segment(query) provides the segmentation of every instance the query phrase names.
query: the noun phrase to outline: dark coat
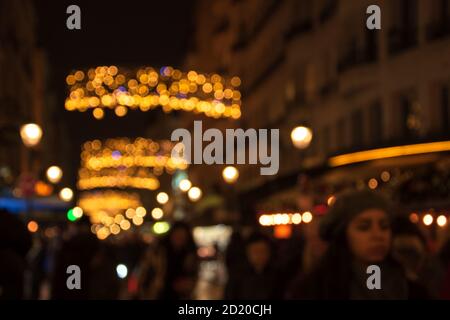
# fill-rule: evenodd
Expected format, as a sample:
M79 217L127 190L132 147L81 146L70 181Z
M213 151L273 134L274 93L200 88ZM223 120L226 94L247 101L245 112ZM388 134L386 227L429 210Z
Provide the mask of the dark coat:
M24 275L26 267L26 255L31 246L31 237L24 224L15 216L4 211L0 211L0 299L24 299Z
M228 282L225 291L225 298L232 300L261 300L280 299L282 296L281 292L282 290L282 281L280 281L280 275L273 267L269 267L261 273L258 273L249 266L242 270L239 274L230 274Z

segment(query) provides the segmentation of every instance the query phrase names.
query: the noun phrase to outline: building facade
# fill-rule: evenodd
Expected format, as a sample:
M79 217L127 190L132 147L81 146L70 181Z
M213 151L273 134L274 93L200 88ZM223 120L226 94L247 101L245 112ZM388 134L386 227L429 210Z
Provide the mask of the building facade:
M319 162L334 154L403 142L412 142L445 135L448 131L449 115L448 95L450 72L449 2L445 0L343 1L331 0L313 1L309 0L266 1L248 0L242 1L223 0L219 1L200 1L197 14L196 49L187 60L187 65L208 71L240 76L242 80L242 117L238 125L244 128L280 128L282 132L282 171L289 171L298 166L300 158ZM288 143L291 129L302 122L314 131L314 141L309 149L299 156ZM380 5L383 24L381 30L367 30L366 25L366 8L372 4ZM257 168L249 169L248 179L254 179Z

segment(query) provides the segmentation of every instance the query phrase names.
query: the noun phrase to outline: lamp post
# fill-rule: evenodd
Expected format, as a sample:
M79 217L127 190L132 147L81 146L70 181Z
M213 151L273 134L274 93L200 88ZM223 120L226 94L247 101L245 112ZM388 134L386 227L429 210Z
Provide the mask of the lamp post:
M310 128L303 126L298 126L291 131L291 140L294 146L299 149L303 149L307 148L310 144L312 140L313 136L312 130Z
M39 125L38 125L34 123L29 123L22 126L21 126L20 130L20 134L23 142L27 147L33 147L37 145L40 141L43 135L42 130Z
M34 147L38 145L41 140L43 134L42 130L40 126L34 123L28 123L20 127L20 134L22 141L26 148L25 153L24 169L25 169L24 175L21 182L24 193L26 204L26 215L27 217L31 215L31 211L30 198L34 192L33 187L33 178L32 174L27 171L32 171L33 168L29 169L29 149Z
M47 178L51 183L56 184L61 180L63 173L61 169L57 166L51 166L47 169L46 174Z

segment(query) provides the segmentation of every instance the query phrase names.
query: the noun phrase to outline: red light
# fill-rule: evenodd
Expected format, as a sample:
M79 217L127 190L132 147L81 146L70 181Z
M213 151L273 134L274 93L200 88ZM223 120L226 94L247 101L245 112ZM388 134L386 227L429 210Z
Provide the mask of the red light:
M289 239L292 235L292 226L290 225L279 225L274 227L274 237L278 239Z

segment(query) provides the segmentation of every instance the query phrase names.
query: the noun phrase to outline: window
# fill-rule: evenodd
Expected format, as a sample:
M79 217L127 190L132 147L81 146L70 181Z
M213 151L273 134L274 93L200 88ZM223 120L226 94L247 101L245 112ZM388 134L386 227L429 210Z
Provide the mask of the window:
M442 126L442 130L444 134L448 134L450 131L450 85L449 85L442 87L441 94L441 112Z
M383 109L381 103L378 101L371 106L369 110L370 122L370 140L375 146L381 143L383 139L382 137L383 135Z
M363 114L361 110L357 110L352 113L352 147L357 148L361 148L363 145Z
M349 31L344 34L345 39L342 46L342 51L340 55L338 66L338 71L343 72L354 67L364 64L371 63L376 61L378 57L378 33L371 30L366 30L364 34L359 35L351 33L350 28L348 28Z
M389 50L391 54L395 54L414 46L417 44L418 20L418 0L393 0L391 3L391 15L390 19L391 23L391 28L389 32Z
M400 110L401 114L400 121L401 134L403 139L409 139L417 136L417 135L421 130L422 126L420 112L420 106L417 101L415 95L410 93L400 96Z
M336 131L337 139L337 145L338 149L345 149L347 145L346 132L346 122L344 118L343 118L339 120L337 126L337 133Z
M293 22L292 26L287 35L288 38L294 37L296 35L311 30L313 25L313 4L312 0L307 0L299 1L294 1L294 5L292 13L294 16L292 20Z
M337 0L323 0L322 5L322 9L320 13L320 22L323 23L330 18L331 18L336 11L337 7Z
M330 153L331 139L331 131L329 126L326 126L323 131L323 146L324 154L326 154L326 155Z
M450 0L429 0L432 6L432 13L429 23L427 27L427 36L428 40L432 40L446 36L450 35Z

